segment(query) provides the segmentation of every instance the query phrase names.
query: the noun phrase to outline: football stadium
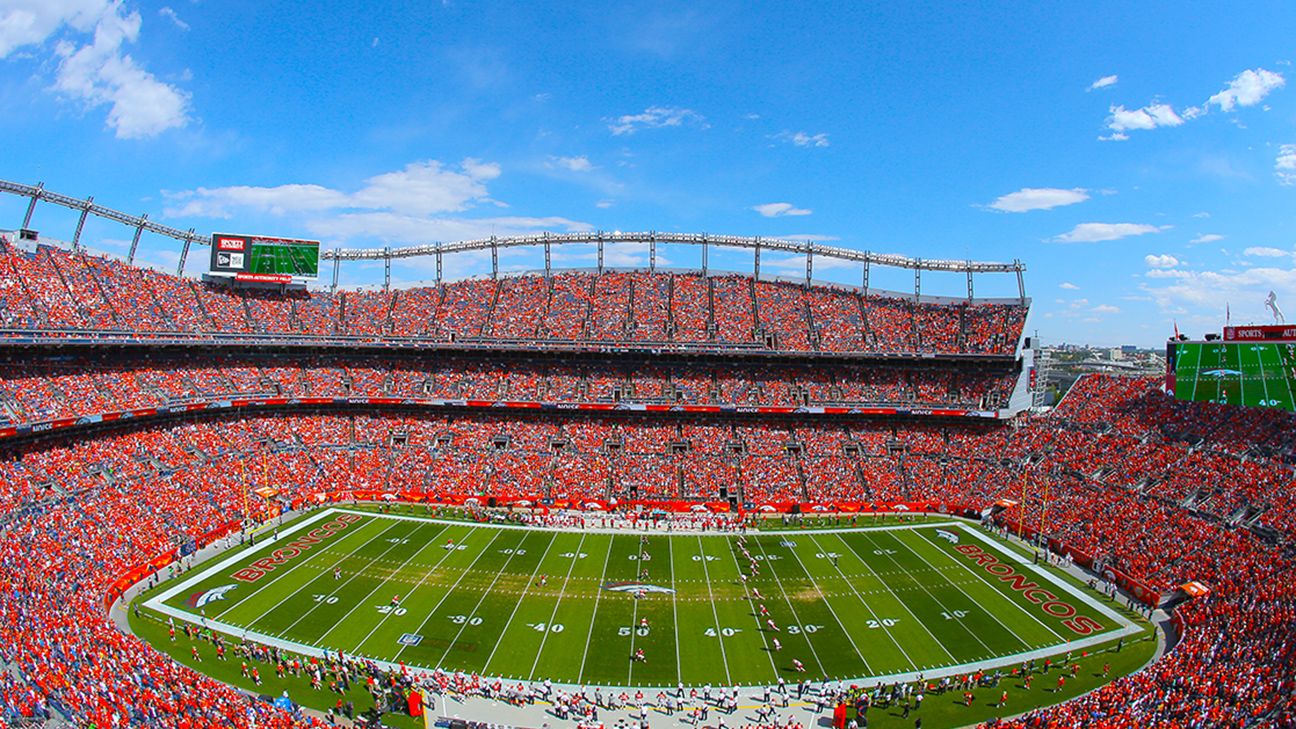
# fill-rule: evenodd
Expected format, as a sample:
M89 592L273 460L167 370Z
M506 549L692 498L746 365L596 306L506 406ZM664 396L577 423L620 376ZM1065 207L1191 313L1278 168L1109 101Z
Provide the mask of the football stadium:
M674 3L172 4L128 0L0 1L0 355L0 727L585 729L1296 729L1296 332L1280 308L1296 291L1291 33L1296 7L1195 7L1190 23L1171 8Z

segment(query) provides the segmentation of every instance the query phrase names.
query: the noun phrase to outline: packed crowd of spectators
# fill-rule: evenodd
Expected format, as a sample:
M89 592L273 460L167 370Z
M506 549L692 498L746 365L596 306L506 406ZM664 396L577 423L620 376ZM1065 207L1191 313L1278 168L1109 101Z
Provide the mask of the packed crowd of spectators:
M647 271L565 272L546 277L532 274L459 280L428 287L397 289L295 290L237 289L129 266L120 261L42 244L31 250L0 241L0 328L116 331L360 337L424 337L439 340L575 340L584 342L679 343L756 346L793 351L983 354L1013 354L1024 325L1026 306L983 302L918 303L906 298L862 294L851 288L756 280L749 276Z
M419 359L352 356L213 356L205 352L202 356L125 359L112 364L61 357L45 366L27 358L0 364L0 411L8 422L25 423L237 396L329 397L383 397L571 402L624 402L717 405L884 405L997 409L1006 403L1016 379L1012 371L850 364L816 367L776 365L745 367L697 364L671 366L618 363L558 364L550 362L439 358L434 362Z
M1011 428L975 424L620 417L593 418L299 413L134 427L94 437L23 448L0 459L0 656L17 671L0 679L10 719L53 713L83 724L160 723L212 726L247 725L247 700L119 633L103 615L102 598L121 575L160 556L174 554L241 519L267 519L286 504L334 492L383 491L443 500L622 501L631 499L728 501L752 508L793 503L887 507L904 501L984 508L1006 499L1019 502L998 514L1008 525L1023 524L1163 592L1195 579L1212 591L1176 610L1185 640L1155 665L1061 707L1039 710L1010 727L1232 725L1264 720L1290 707L1296 664L1296 609L1290 543L1294 530L1292 415L1176 402L1156 390L1155 381L1086 376L1049 417L1027 417ZM338 358L309 361L104 367L98 370L19 368L9 370L0 390L19 418L54 417L89 406L111 408L127 397L146 403L262 387L303 394L412 393L455 387L462 397L499 395L510 388L575 398L616 386L710 398L710 390L761 398L770 392L884 391L895 383L731 368L595 373L574 365L500 368L486 362L460 368ZM777 320L782 304L768 297L751 311L753 326ZM301 720L258 704L259 726L286 726ZM78 310L71 288L67 300L41 299L41 316ZM244 486L274 488L277 495L244 500ZM241 303L224 314L232 321L252 310ZM570 286L568 306L581 306L580 286Z

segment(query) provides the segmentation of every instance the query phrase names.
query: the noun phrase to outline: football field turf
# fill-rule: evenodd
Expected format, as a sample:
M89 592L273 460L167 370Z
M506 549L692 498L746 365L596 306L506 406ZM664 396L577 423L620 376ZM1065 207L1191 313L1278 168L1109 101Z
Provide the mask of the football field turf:
M1053 576L972 526L952 519L873 528L749 533L743 546L734 534L559 531L473 524L347 508L327 508L284 526L275 539L232 551L156 591L145 605L165 615L304 653L341 652L392 664L570 684L643 687L714 684L764 684L808 678L901 680L919 672L935 676L1093 646L1141 630L1086 592Z
M1203 343L1181 343L1176 346L1175 381L1176 397L1180 399L1257 407L1273 407L1296 412L1296 345L1284 343L1207 342Z

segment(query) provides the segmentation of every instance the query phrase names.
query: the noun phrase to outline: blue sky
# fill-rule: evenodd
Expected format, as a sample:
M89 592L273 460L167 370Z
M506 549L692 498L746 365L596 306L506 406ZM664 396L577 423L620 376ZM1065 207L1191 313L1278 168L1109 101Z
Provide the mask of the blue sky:
M1029 7L1011 4L737 3L307 3L63 0L0 0L0 178L32 183L188 228L314 237L331 246L393 245L542 230L673 230L822 239L837 245L920 257L1026 261L1033 328L1049 341L1158 345L1173 327L1195 334L1219 328L1228 304L1235 324L1268 319L1262 303L1269 290L1296 312L1296 4L1114 4ZM104 251L122 252L130 232L102 222L88 227L86 241ZM74 216L43 206L35 225L49 236L70 238ZM143 257L174 268L178 245L145 237ZM399 261L394 276L403 283L431 277L432 261ZM380 265L346 265L345 283L379 281ZM961 277L925 277L925 292L961 294ZM873 285L904 290L913 284L911 273L874 273ZM979 295L1009 295L1016 281L989 277L977 282ZM0 229L17 226L25 205L0 199ZM860 270L816 263L822 278L857 282ZM716 253L711 266L747 270L751 256ZM481 272L485 259L472 257L447 267L456 276ZM764 271L803 272L801 260L769 258ZM668 250L671 265L697 266L696 250ZM642 263L644 250L611 251L610 263ZM592 252L569 249L560 264L590 266ZM535 267L535 253L509 253L507 268ZM207 257L199 250L187 270L199 273Z

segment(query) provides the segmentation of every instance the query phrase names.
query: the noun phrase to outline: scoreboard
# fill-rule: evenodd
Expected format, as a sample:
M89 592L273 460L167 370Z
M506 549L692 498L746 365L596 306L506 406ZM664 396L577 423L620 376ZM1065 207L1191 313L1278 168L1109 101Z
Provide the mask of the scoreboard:
M1296 412L1296 341L1217 341L1199 342L1170 342L1167 347L1167 387L1177 399L1280 409Z
M263 236L239 235L215 233L212 238L210 274L230 277L242 281L288 283L295 281L315 280L318 276L319 242Z

